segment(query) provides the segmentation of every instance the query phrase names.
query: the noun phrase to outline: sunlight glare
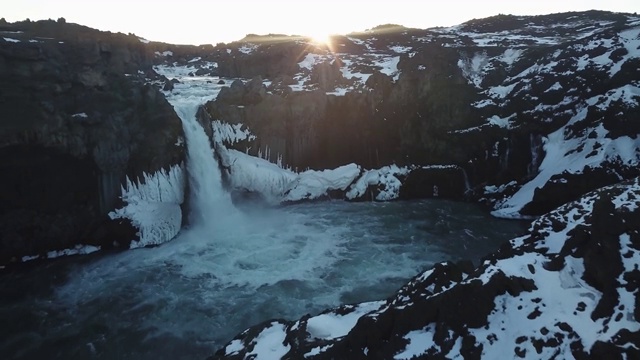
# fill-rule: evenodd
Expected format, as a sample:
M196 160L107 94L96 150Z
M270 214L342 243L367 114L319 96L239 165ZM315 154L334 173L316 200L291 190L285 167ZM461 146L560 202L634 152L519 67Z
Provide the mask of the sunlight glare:
M324 32L318 31L316 32L309 35L309 36L313 42L318 44L325 45L329 45L330 43L330 39L331 35L327 32Z

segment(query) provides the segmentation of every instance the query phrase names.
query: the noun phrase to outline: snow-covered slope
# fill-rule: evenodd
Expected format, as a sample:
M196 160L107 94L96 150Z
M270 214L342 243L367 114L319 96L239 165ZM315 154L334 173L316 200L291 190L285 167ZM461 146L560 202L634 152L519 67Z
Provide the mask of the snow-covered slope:
M640 290L637 278L640 272L640 181L637 177L632 181L599 189L540 218L533 223L527 235L514 239L497 253L489 257L475 270L470 264L443 263L417 276L390 298L385 301L342 306L312 317L307 316L297 321L278 320L261 325L244 332L217 353L217 358L244 358L250 354L275 358L355 359L367 358L402 359L441 357L453 359L464 358L561 358L565 359L596 358L635 358L640 356L640 311ZM279 348L278 355L264 351Z
M539 164L539 172L515 193L496 204L495 216L519 217L526 204L534 201L535 191L550 182L567 182L567 175L583 174L590 169L599 168L609 172L617 172L617 181L622 180L625 170L637 167L640 157L640 139L636 114L640 105L640 80L637 69L640 64L640 23L637 17L628 17L626 21L591 21L584 17L575 16L567 22L547 24L543 26L527 23L516 31L496 33L482 33L468 29L471 24L447 31L473 38L478 47L466 53L468 58L460 60L459 65L469 82L479 90L480 99L472 104L480 113L484 123L457 132L481 132L484 127L496 127L515 132L534 132L543 136L544 157ZM525 47L520 32L553 34L544 47ZM505 51L489 55L487 47L497 46L499 36L507 36L509 46ZM562 28L564 35L557 33Z

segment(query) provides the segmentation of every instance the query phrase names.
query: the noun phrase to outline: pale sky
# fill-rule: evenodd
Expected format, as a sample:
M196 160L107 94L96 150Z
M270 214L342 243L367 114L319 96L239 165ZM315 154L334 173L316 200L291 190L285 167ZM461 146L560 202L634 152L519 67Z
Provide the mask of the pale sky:
M250 33L262 34L277 33L317 36L329 33L345 33L364 30L381 24L392 23L419 28L455 25L474 18L480 18L499 14L532 15L596 9L631 13L640 11L640 0L457 0L432 1L408 0L330 0L314 1L304 0L294 1L274 0L270 1L248 0L173 0L140 1L136 0L0 0L0 16L11 22L27 19L35 20L64 17L68 21L103 30L135 34L150 40L181 44L205 44L238 40Z

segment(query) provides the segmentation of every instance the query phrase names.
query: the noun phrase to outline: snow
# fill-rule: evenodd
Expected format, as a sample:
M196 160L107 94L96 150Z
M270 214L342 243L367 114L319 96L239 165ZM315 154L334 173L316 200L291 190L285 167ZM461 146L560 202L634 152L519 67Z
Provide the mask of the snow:
M326 58L325 56L312 53L308 53L303 60L301 60L298 64L300 68L303 68L308 70L312 70L313 66Z
M362 316L378 309L386 303L383 301L376 301L372 302L367 302L356 305L352 311L345 315L341 315L333 313L328 313L322 314L309 318L307 322L307 330L312 338L328 340L339 338L348 334Z
M639 164L640 154L640 136L633 138L623 136L613 139L606 137L607 131L601 123L595 129L587 129L584 135L574 138L566 138L564 133L568 133L567 128L573 124L585 120L587 113L586 105L567 124L543 139L545 156L539 168L539 172L535 178L525 184L512 196L503 203L497 205L492 215L505 218L518 218L522 216L518 213L525 205L533 200L534 193L537 188L542 188L553 176L564 172L573 173L581 173L585 167L596 167L607 161L619 161L623 164L633 166ZM607 102L616 96L624 99L627 92L623 91L612 91L610 96L605 98ZM586 101L593 103L600 100L599 96ZM588 137L592 130L597 134L596 138Z
M499 193L497 194L504 192L508 187L517 185L517 181L512 181L508 183L500 185L501 186L489 185L484 187L484 194L494 194Z
M501 128L510 129L512 128L511 120L513 120L516 116L516 114L512 114L511 116L505 118L501 118L496 115L494 115L488 119L487 118L487 122L491 125L497 126Z
M546 90L545 89L545 93L547 93L551 91L560 90L564 89L563 88L559 82L555 82L553 85Z
M637 197L637 193L640 193L640 187L637 178L634 186L631 186L619 195L615 196L612 201L616 209L624 209L625 211L632 212L637 211L640 205L640 197Z
M503 99L509 95L513 90L517 83L512 83L514 84L507 85L505 86L501 85L493 87L488 90L488 94L494 99Z
M352 163L332 170L326 170L320 171L310 170L300 173L287 192L285 200L295 201L303 199L315 199L325 194L330 190L344 190L360 175L360 167Z
M379 201L386 201L396 199L399 197L399 191L401 186L401 182L397 176L402 175L407 175L410 169L406 167L400 168L394 164L395 165L386 166L379 169L369 170L364 173L350 188L346 195L347 199L354 199L359 198L365 195L366 191L369 186L377 186L381 189L375 199Z
M327 95L341 96L345 96L350 89L351 88L340 87L336 87L336 88L334 91L326 92Z
M69 249L49 251L47 254L47 258L51 259L63 256L75 255L79 255L89 254L100 250L100 246L84 245L77 245L73 248Z
M236 340L231 341L225 348L225 354L227 355L231 355L236 354L242 350L244 349L244 347L242 341L236 339Z
M290 345L283 345L286 335L286 326L277 322L272 322L270 327L266 328L251 342L255 344L252 351L245 356L248 358L259 360L269 360L280 359L286 355L290 349Z
M142 38L138 38L138 39L141 43L148 44L150 43L150 41L146 39Z
M481 108L492 105L496 105L494 101L490 99L486 99L475 102L471 105L476 108Z
M313 170L298 173L282 168L277 165L266 160L248 155L233 149L224 150L224 163L229 164L231 186L236 189L242 189L261 194L266 200L272 203L279 203L285 201L297 201L305 199L315 199L324 195L331 190L344 190L356 179L360 172L360 167L352 163L332 170L317 171Z
M409 332L403 338L409 341L409 342L404 351L394 356L394 359L401 360L409 360L424 354L431 348L435 348L438 353L442 350L435 343L433 339L435 332L435 324L429 324L423 329Z
M606 110L612 102L621 101L629 107L639 106L638 99L640 99L640 84L636 82L637 83L628 84L618 88L607 91L605 94L593 97L587 100L588 105L593 105L602 110Z
M121 199L127 204L122 208L109 213L110 219L118 219L122 218L131 220L132 224L139 229L139 240L132 242L130 247L134 248L160 244L170 240L179 232L182 224L182 212L180 206L184 199L184 191L185 183L183 166L175 165L167 171L163 169L152 174L143 173L143 180L132 181L127 177L126 184L122 189Z
M21 259L22 262L25 262L37 259L41 256L38 255L35 255L31 256L23 256Z
M594 321L588 316L595 308L601 296L600 292L588 285L581 277L584 272L583 261L567 255L564 268L560 271L547 271L542 265L547 258L534 252L501 261L494 265L491 269L502 269L507 276L517 276L533 279L538 289L530 292L522 292L518 296L500 295L495 298L495 308L488 317L489 327L469 330L478 339L491 339L491 346L483 346L482 358L501 358L507 353L512 353L517 344L529 354L536 354L536 358L550 358L557 354L571 354L569 341L563 342L560 347L542 347L542 353L538 352L530 340L518 344L517 339L522 336L532 339L546 340L553 337L558 332L563 332L557 325L562 322L566 323L577 333L587 352L594 342L603 335L602 319ZM585 312L575 312L579 302L585 304ZM532 264L535 268L534 274L530 272L526 264ZM531 314L537 309L541 311L539 316L532 318ZM540 331L545 327L550 331L546 335Z
M364 45L365 43L365 41L355 38L351 37L347 37L349 40L358 45Z
M3 37L4 40L8 42L18 43L21 41L16 39L11 38Z
M402 46L397 45L395 46L390 46L389 49L397 53L403 54L401 53L407 53L411 51L412 49L412 47Z
M312 349L306 354L305 353L304 357L307 358L318 355L323 352L324 352L333 346L332 344L328 344L330 345L316 347Z
M72 115L73 118L88 118L88 115L86 113L82 112L83 113L77 113Z
M478 88L479 88L483 80L484 76L483 69L489 62L487 54L483 52L484 53L477 53L471 58L463 57L458 61L457 65L461 70L464 76L468 81L471 84Z
M253 44L247 44L238 48L239 51L243 53L248 55L254 52L258 47L257 45Z
M400 60L400 56L396 56L394 57L380 57L373 61L373 64L382 68L380 72L386 75L393 77L393 80L396 81L398 80L399 76L398 64Z
M358 72L353 72L350 70L350 66L352 65L354 61L344 58L343 57L342 61L344 65L340 68L342 74L345 79L351 79L355 78L360 84L364 85L368 79L372 74L365 74Z
M92 253L100 250L102 248L98 246L78 244L72 248L60 250L55 250L47 252L46 256L43 257L46 259L51 259L60 257L64 256L77 255L83 255ZM42 257L39 255L33 255L31 256L23 256L20 261L24 262L31 261L36 259L40 259Z
M173 52L171 51L165 51L161 53L157 51L154 53L158 56L165 56L163 57L173 56Z
M500 61L504 63L508 66L510 66L514 64L520 57L524 52L524 50L518 49L508 49L501 55L503 56L498 57L498 61Z

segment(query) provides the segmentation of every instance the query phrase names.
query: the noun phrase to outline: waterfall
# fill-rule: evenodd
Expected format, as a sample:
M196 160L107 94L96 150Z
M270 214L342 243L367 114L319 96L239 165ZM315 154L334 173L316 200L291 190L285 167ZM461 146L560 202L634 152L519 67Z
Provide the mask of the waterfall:
M173 91L165 93L167 99L174 108L182 122L187 148L187 170L190 188L190 197L189 202L191 211L188 219L193 226L222 224L229 214L235 214L235 208L231 201L230 195L223 189L221 172L211 146L210 141L203 128L196 118L198 108L208 101L216 97L222 87L207 77L179 77L180 83L176 84ZM165 74L169 79L171 74Z
M176 112L182 121L187 147L187 170L190 187L190 202L191 212L188 217L192 224L202 224L221 216L229 207L233 207L228 193L223 189L220 169L211 148L209 139L204 130L196 119L197 105L189 104L174 104Z

